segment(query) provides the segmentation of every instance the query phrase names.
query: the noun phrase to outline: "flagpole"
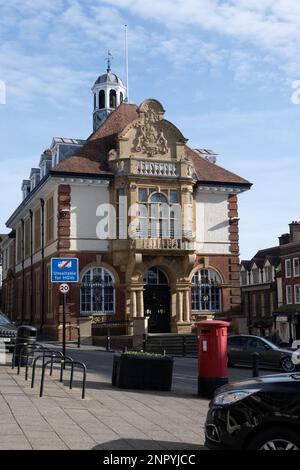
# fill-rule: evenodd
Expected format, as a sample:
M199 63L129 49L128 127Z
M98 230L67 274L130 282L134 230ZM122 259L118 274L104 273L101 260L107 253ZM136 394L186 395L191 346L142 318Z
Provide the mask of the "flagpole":
M126 97L126 101L129 102L129 85L128 62L128 46L127 29L127 25L125 25L125 68L126 86L126 92L127 96Z

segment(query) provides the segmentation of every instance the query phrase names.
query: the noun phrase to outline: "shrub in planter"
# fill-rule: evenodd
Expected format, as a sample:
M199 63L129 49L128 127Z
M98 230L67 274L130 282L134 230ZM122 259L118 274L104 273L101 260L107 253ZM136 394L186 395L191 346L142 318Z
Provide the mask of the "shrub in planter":
M126 352L121 354L115 354L114 357L112 377L112 385L122 388L168 391L171 390L172 383L173 361L172 357L155 354L139 352Z

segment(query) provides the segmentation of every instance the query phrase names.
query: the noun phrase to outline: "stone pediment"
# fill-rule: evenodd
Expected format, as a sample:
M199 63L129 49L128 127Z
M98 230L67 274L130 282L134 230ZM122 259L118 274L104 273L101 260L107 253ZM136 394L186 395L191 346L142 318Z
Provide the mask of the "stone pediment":
M178 147L183 147L187 141L179 130L171 123L164 119L164 110L161 104L156 100L152 99L148 99L141 104L137 110L139 117L125 128L119 136L119 143L120 157L141 157L153 160L176 160L180 159L182 155L180 151L178 153Z

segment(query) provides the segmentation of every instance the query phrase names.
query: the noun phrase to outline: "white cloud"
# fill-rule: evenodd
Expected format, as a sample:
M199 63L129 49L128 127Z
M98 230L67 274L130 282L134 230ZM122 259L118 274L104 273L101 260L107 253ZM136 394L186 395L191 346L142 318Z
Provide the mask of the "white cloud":
M300 14L300 3L295 0L227 0L161 0L157 2L146 0L89 0L85 1L57 0L12 0L8 2L0 1L0 39L0 78L7 82L8 90L15 98L31 101L33 97L42 93L50 100L55 100L65 93L69 99L77 99L80 87L91 85L96 73L87 65L84 69L91 71L86 73L78 69L83 61L94 65L94 71L104 69L106 48L112 49L115 60L114 64L117 72L123 74L124 23L129 23L129 41L131 56L136 63L147 63L146 57L152 61L160 55L176 69L192 65L195 72L201 71L208 66L212 70L226 68L238 82L246 82L249 77L263 83L267 80L296 80L300 71L298 56L300 49L300 37L298 33ZM262 70L261 63L273 70ZM150 21L147 26L143 23L145 19ZM130 15L135 19L130 22ZM141 25L136 19L140 17Z
M162 23L171 30L180 27L185 29L185 33L189 37L193 36L197 37L201 31L221 34L225 37L240 41L239 47L246 42L251 45L280 57L288 64L288 68L300 71L298 60L300 49L299 23L300 19L300 2L296 0L200 0L162 0L158 2L147 0L103 0L110 5L129 10L133 14Z

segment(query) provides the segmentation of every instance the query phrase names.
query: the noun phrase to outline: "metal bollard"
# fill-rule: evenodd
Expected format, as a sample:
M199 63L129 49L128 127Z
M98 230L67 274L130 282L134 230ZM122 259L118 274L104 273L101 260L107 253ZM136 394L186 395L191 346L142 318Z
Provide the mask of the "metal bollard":
M42 359L42 366L44 365L46 357L51 359L55 357L58 358L62 358L63 356L61 352L60 351L52 350L48 349L50 350L44 350L42 355L37 356L34 360L32 366L31 389L32 388L34 387L35 377L36 365L38 360L41 359Z
M259 375L259 353L255 352L253 353L252 354L252 376L254 377L258 377Z
M107 330L107 336L106 347L106 351L110 351L111 349L111 343L110 332L110 328L108 325Z
M78 325L77 330L78 334L77 343L77 348L80 348L81 346L81 339L80 332L80 328Z

